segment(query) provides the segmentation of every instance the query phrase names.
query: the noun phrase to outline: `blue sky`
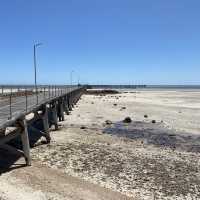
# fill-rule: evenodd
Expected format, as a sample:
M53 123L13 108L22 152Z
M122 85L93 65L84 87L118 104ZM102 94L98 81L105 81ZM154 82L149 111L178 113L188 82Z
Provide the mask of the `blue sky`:
M43 46L39 47L37 52L38 56L38 82L42 84L62 84L69 83L70 75L70 71L74 69L73 78L75 83L80 75L80 80L85 83L106 84L200 84L200 0L194 0L78 0L0 0L0 69L1 77L0 82L5 84L9 83L14 84L30 84L34 83L33 59L33 44L36 42L42 42Z

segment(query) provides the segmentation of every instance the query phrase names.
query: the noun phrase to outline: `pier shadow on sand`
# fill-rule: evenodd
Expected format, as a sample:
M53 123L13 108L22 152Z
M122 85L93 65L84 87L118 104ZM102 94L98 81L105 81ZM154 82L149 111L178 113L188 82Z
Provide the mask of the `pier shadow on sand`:
M174 149L183 150L183 151L200 153L200 136L184 132L177 131L165 128L162 123L158 123L154 124L150 122L136 121L135 122L127 123L120 122L116 123L109 127L105 128L103 132L109 134L127 138L135 140L139 140L143 143L148 145L149 144L154 145L160 147L168 147Z
M3 173L5 173L18 168L24 167L26 166L24 158L23 158L21 153L17 151L18 150L22 150L22 144L21 139L20 137L16 137L16 138L8 142L7 144L10 146L11 150L8 148L1 146L0 147L0 175ZM28 125L28 130L30 147L32 148L36 146L41 145L44 143L45 140L42 140L43 142L40 142L43 137L43 134L39 131L43 131L43 126L41 120L36 121L31 125L32 126ZM32 127L34 126L35 128L33 129ZM15 148L17 150L16 151L14 150Z
M4 149L1 149L0 147L0 177L1 175L1 174L20 168L25 167L26 165L24 160L20 160L20 158L22 158L20 154L16 153L16 154L11 153L11 152Z

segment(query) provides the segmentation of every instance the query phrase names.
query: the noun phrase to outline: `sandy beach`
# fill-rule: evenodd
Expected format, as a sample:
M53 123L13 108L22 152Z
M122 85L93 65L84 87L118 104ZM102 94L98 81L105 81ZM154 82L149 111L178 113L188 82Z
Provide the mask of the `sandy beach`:
M178 199L182 200L187 199L200 199L200 164L199 160L200 150L200 125L199 121L200 117L200 90L162 90L160 89L149 90L141 89L137 90L122 91L118 94L100 95L83 95L70 114L65 116L65 121L60 123L59 130L51 132L52 141L51 144L45 144L34 147L31 151L33 162L31 167L20 168L4 173L0 176L0 200L37 199L107 199L137 199L141 200L168 199ZM132 123L124 123L123 121L126 117L131 117ZM22 162L20 158L18 163Z

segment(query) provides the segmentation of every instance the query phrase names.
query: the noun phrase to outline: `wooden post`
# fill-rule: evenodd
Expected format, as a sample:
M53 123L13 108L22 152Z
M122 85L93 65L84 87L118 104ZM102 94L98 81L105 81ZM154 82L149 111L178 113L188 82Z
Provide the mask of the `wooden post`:
M69 112L68 103L67 96L65 96L64 101L64 110L67 116L68 114L69 116Z
M65 120L64 117L64 106L63 99L61 99L61 101L59 103L59 113L60 111L59 115L59 119L60 121L64 121Z
M72 111L71 102L71 95L70 93L67 97L67 102L69 111Z
M23 131L22 129L21 137L23 149L25 160L27 165L29 166L31 165L30 150L29 138L28 133L27 124L25 119L24 118L21 124L22 124Z
M55 127L55 130L58 130L58 122L57 113L56 102L54 102L52 106L52 111L53 119L53 123Z
M46 105L44 105L43 111L42 122L43 120L43 125L45 136L47 143L50 143L51 139L49 131L49 124L48 113L48 109Z
M71 96L71 106L73 109L74 105L74 91L72 91Z
M0 129L0 137L3 136L5 136L6 130L7 129Z

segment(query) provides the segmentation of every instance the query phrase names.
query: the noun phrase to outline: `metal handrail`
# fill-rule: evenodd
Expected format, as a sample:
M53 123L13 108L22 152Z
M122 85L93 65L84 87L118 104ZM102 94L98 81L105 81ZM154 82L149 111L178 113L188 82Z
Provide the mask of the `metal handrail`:
M24 86L20 85L0 85L0 125L5 122L5 121L10 120L17 114L21 112L23 112L28 113L33 107L38 106L47 101L49 101L56 98L66 94L81 87L82 86L72 85L74 86L66 85L40 85L37 87L37 91L36 91L34 86L32 85L28 85Z

